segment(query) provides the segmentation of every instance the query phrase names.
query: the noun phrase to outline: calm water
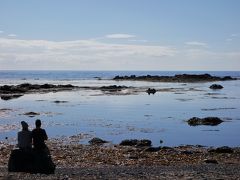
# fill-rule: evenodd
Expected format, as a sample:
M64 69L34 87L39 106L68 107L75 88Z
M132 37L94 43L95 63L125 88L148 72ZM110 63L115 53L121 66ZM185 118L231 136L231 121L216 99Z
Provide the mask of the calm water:
M33 127L35 119L39 118L43 121L43 125L50 137L56 137L76 135L80 133L84 133L117 143L124 139L131 138L142 138L151 139L154 145L160 145L159 141L163 140L163 145L172 146L183 144L198 144L210 146L220 146L224 145L233 146L239 146L240 126L240 116L239 112L240 106L239 100L240 94L240 80L235 81L215 82L224 86L223 90L214 91L208 88L213 83L172 83L138 82L124 81L118 82L109 80L116 75L129 75L133 74L140 75L170 75L186 73L202 74L206 72L132 72L115 72L87 71L83 72L75 71L0 71L0 85L9 84L18 84L27 82L40 84L44 83L65 84L72 84L80 86L85 86L122 85L146 88L151 87L160 89L165 88L178 88L177 91L169 92L158 92L154 95L149 95L144 92L132 95L108 95L104 94L100 91L84 90L65 92L38 94L27 94L17 99L13 99L8 101L0 100L0 109L7 108L12 110L0 113L0 140L5 141L5 137L11 138L15 138L17 132L20 128L20 121L25 120ZM217 126L204 126L190 127L185 121L194 116L201 117L216 116L221 118L226 121ZM240 77L240 72L207 72L212 75L223 76L229 75L236 77ZM31 118L21 114L29 111L40 112L41 115ZM67 101L66 103L55 104L54 100ZM88 139L84 139L79 143L86 143ZM97 80L96 77L101 77L103 80Z

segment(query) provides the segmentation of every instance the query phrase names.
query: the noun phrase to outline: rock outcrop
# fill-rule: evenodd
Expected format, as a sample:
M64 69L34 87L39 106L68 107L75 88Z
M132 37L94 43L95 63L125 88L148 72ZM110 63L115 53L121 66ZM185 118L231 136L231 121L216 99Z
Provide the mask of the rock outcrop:
M149 75L143 76L137 76L133 75L129 76L116 76L112 79L115 80L129 80L140 81L144 81L169 82L202 82L217 81L236 80L236 78L232 78L231 76L227 76L223 77L212 76L209 74L178 74L180 75L170 76L153 76Z
M224 121L217 117L210 117L202 118L194 117L190 119L186 122L191 126L205 125L214 126L218 125Z

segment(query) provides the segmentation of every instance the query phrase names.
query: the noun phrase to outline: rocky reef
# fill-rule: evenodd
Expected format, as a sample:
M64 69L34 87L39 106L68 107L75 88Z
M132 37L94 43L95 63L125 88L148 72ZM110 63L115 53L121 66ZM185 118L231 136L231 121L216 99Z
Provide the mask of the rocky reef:
M133 75L129 76L116 76L112 79L115 80L127 80L142 81L146 81L169 82L202 82L217 81L236 80L236 78L232 78L231 76L220 77L216 76L212 76L209 74L178 74L180 75L170 76L153 76L149 75L143 76L137 76Z

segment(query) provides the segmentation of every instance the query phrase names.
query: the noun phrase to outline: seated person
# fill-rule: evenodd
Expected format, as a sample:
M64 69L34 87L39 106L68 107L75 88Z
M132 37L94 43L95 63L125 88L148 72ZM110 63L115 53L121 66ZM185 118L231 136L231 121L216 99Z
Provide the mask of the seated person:
M32 132L32 136L34 149L39 150L46 150L47 148L47 147L44 141L48 139L48 137L45 130L41 128L41 120L37 119L35 123L36 127Z
M22 129L22 131L18 132L18 142L17 146L21 149L28 150L26 149L31 149L32 147L32 138L31 131L29 131L28 126L28 125L25 121L21 121Z

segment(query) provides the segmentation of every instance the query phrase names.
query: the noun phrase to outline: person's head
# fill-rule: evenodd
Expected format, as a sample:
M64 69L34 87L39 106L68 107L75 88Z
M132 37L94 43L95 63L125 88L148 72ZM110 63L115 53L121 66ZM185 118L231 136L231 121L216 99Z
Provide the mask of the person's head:
M25 121L21 121L22 129L24 130L28 130L28 125Z
M35 122L36 127L39 128L41 127L41 120L37 119Z

